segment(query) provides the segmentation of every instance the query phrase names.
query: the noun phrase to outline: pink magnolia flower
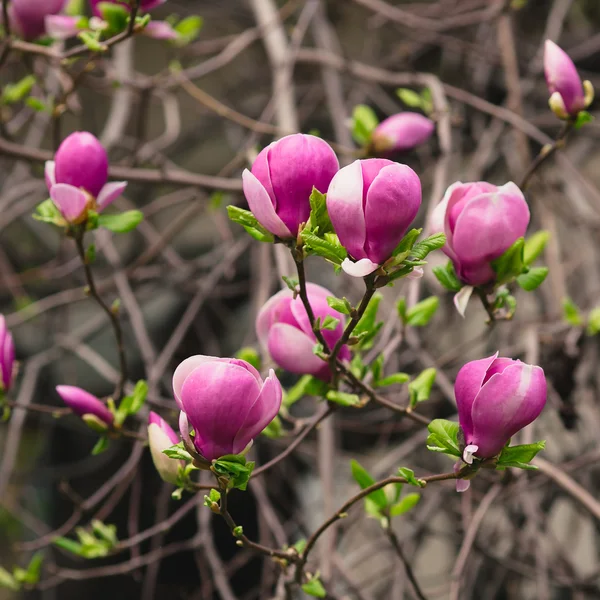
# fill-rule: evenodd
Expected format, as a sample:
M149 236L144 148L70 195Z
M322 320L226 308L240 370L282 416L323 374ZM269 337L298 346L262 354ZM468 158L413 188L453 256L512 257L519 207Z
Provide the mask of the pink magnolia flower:
M78 387L65 385L60 385L55 388L57 392L68 407L72 409L74 413L81 417L88 415L92 415L107 426L111 426L114 420L114 416L102 401L95 396Z
M446 243L442 250L453 262L458 277L466 284L476 286L492 282L496 276L490 263L502 255L516 240L525 234L530 218L528 205L520 189L512 181L500 187L484 182L464 183L458 182L449 187L442 200L435 208L432 216L431 225L432 232L443 232L446 236Z
M11 0L8 6L8 17L12 32L27 40L34 40L48 33L46 29L46 17L50 15L55 15L61 12L67 0Z
M472 361L463 366L456 377L455 392L460 424L466 446L463 458L468 463L472 462L472 455L482 458L493 457L499 453L513 435L536 419L544 407L546 401L547 387L544 372L540 367L525 364L520 361L507 358L499 358L498 353L487 358Z
M551 108L556 115L564 119L575 116L589 105L593 99L593 88L588 80L583 83L572 60L559 46L550 40L545 41L544 68L547 85L551 96L549 102Z
M327 192L327 209L332 223L341 243L356 262L346 259L341 266L349 274L356 277L363 277L373 272L390 257L417 214L421 203L421 186L419 178L410 167L384 159L369 159L356 161L340 170L333 178Z
M374 130L371 143L375 153L382 154L397 151L404 151L409 150L427 141L434 131L436 126L432 120L418 113L410 112L405 112L393 115L382 121Z
M148 424L148 438L151 455L156 469L162 479L170 483L176 483L178 478L179 470L179 466L184 466L184 462L169 458L163 452L163 451L180 442L180 438L164 419L154 412L150 412Z
M51 199L68 222L75 223L85 220L89 207L100 212L115 200L127 186L126 182L107 182L108 174L108 159L106 151L98 139L89 132L75 132L67 137L61 144L56 152L54 161L47 161L45 165L45 176Z
M173 388L175 400L182 411L180 422L182 436L186 439L190 438L189 427L195 431L193 443L198 452L209 461L228 454L239 454L260 434L279 412L282 398L282 388L273 370L269 371L269 376L263 381L256 369L244 360L197 355L184 360L177 368L173 377Z
M258 221L271 233L281 238L296 237L300 225L308 220L310 213L309 197L314 186L320 193L325 193L329 184L339 167L337 157L326 141L312 135L292 134L272 143L261 151L254 162L251 172L246 169L243 173L243 190L250 209Z
M13 338L11 333L6 326L6 321L4 316L0 314L0 391L8 391L12 385L14 377L14 372L15 348Z
M292 290L286 289L277 293L268 300L259 312L256 321L257 336L262 346L279 366L290 372L298 374L309 374L325 381L329 380L331 376L330 370L326 362L314 354L313 349L317 342L316 337L310 325L307 313L300 297L294 298ZM315 317L323 322L327 316L338 319L339 323L334 330L321 330L331 350L342 335L345 325L345 317L328 305L326 298L334 294L319 285L307 283L308 298ZM345 344L338 355L341 360L350 360L350 350Z

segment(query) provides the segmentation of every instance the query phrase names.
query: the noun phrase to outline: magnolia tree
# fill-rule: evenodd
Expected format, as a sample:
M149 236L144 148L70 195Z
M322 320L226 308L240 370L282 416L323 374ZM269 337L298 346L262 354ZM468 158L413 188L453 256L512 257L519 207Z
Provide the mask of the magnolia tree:
M536 418L558 407L548 405L550 387L536 351L508 344L501 328L543 322L526 295L543 285L550 270L538 260L557 229L534 183L572 132L589 122L594 87L581 79L570 57L550 39L541 44L550 117L562 120L562 128L528 164L519 162L512 182L498 173L483 181L461 182L462 170L448 162L451 146L449 94L543 141L547 136L514 111L443 83L433 74L389 72L342 58L329 49L334 30L320 1L288 2L278 12L271 0L249 1L258 25L231 39L197 40L202 19L170 16L162 1L71 2L40 0L2 0L2 167L6 183L3 228L18 215L41 236L55 235L61 251L38 269L42 280L51 269L86 281L83 292L97 308L98 326L111 330L110 350L104 358L86 339L91 312L84 333L62 322L64 305L80 300L80 288L45 296L43 284L25 294L39 298L0 318L0 405L3 410L1 496L5 511L26 530L3 557L0 585L12 591L61 589L65 582L144 572L143 586L126 597L158 598L159 565L167 556L198 551L199 597L233 598L232 566L223 564L226 539L212 540L211 518L221 521L241 553L270 565L259 580L234 592L244 598L373 598L494 597L487 587L476 587L476 561L496 559L507 572L521 569L488 549L493 532L476 540L493 502L512 519L526 518L542 549L526 539L522 578L538 578L537 594L506 587L503 598L549 597L549 585L584 587L576 572L550 574L538 504L528 486L545 486L548 476L582 509L600 519L600 504L560 465L536 455L561 439L546 426L547 441L537 440ZM186 112L176 117L179 88L224 120L256 133L234 163L215 178L178 167L165 155L178 136L144 147L147 98L155 95L165 101L167 128L174 117L186 128ZM58 428L84 423L94 441L91 456L80 444L62 451L98 485L92 496L81 498L69 466L59 485L74 509L64 522L19 506L29 492L20 482L20 447L27 444L24 426L48 415ZM213 98L195 83L208 70L222 68L247 44L263 38L273 69L276 126L269 108L258 121ZM252 259L252 318L234 316L237 348L203 339L214 334L205 319L194 342L185 339L208 296L248 249ZM521 3L499 2L484 10L427 16L380 2L359 2L382 17L427 30L480 23L498 27L510 95L524 93L511 76L512 24ZM139 137L120 160L115 141L100 142L100 129L78 126L68 135L61 123L99 100L78 99L84 88L104 90L119 81L109 119L119 120L123 103L135 102L121 88L138 92ZM200 208L178 208L177 187L214 191L205 219L214 221L222 240L204 254L216 256L207 276L178 256L169 244ZM415 545L407 532L432 517L428 507L451 514L459 550L446 578L432 580L415 567ZM324 84L337 140L296 121L290 66L302 58L324 68ZM369 554L382 558L393 550L398 562L375 576L384 587L359 580L374 574L344 567L345 534L356 524L359 505L382 531L371 536ZM388 87L399 81L415 87L396 90L409 109L381 120L370 105L348 106L337 69ZM315 431L319 506L307 517L296 507L284 518L272 491L287 479L302 507L304 490L291 464L303 448L313 449ZM362 466L364 448L336 445L333 433L345 417L362 426L400 427L403 437L383 435L377 445L384 468ZM188 291L176 325L158 320L159 336L150 332L148 312L140 308L149 291L175 285ZM115 79L137 36L156 37L151 52L173 58L166 71ZM41 393L40 370L72 351L115 386L107 398L74 369L54 369L54 394ZM33 356L21 329L47 311L56 311L49 328L59 331L49 346ZM0 264L10 294L36 282L25 270L12 271L7 261L22 250L14 234ZM155 201L176 208L172 222L159 232L150 218L158 209L144 201L160 185L175 188ZM168 544L164 536L198 507L198 532ZM454 371L445 372L437 344L447 330L455 337ZM109 473L100 455L128 447L129 458ZM126 257L121 240L142 233L151 245ZM457 331L485 323L477 344L467 350ZM46 190L31 217L21 215L22 197L39 196L43 176ZM583 317L571 300L565 303L566 319L581 332ZM164 481L153 523L141 523L140 512L153 511L158 478ZM302 47L302 36L313 23L318 48ZM154 466L150 484L137 471L150 455ZM220 208L224 191L230 196L229 227ZM510 499L519 492L528 498L518 515ZM442 156L423 150L437 134ZM296 27L289 42L282 20L291 18ZM115 515L124 501L129 506L125 525ZM587 332L597 332L598 314L591 312ZM407 439L413 448L387 461ZM14 161L30 161L32 169L11 168ZM598 575L584 581L598 594ZM520 321L517 299L530 313ZM199 52L218 53L198 63ZM138 209L123 198L138 197ZM541 468L542 476L520 474ZM436 163L432 186L429 161ZM533 225L542 220L553 232ZM55 435L52 445L68 443ZM442 320L435 314L446 303Z

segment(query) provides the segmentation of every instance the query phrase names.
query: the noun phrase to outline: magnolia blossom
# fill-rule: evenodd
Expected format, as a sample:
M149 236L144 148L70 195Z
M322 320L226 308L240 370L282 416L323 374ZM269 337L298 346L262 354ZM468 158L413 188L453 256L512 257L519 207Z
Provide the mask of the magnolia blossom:
M272 296L264 305L257 316L256 325L257 336L262 346L279 366L292 373L312 375L326 381L330 380L331 374L328 364L313 353L313 349L317 342L316 337L310 324L306 310L299 295L295 299L292 290L285 289ZM307 287L308 299L316 319L321 319L321 324L329 316L339 321L333 330L323 329L322 333L331 350L342 335L345 325L345 316L329 306L326 299L334 294L322 287L308 282ZM342 360L348 360L350 356L349 347L343 345L338 356Z
M499 358L498 353L487 358L472 361L463 366L456 377L455 392L460 424L464 437L465 446L463 460L468 463L472 463L473 457L488 458L498 455L513 435L536 419L544 407L546 401L547 387L544 372L539 366L533 366L508 358Z
M8 19L12 32L21 37L27 40L34 40L48 33L46 25L46 18L52 15L56 15L62 11L67 1L68 0L11 0L8 4ZM0 12L0 20L2 19L1 10Z
M341 266L349 274L356 277L363 277L373 272L390 257L418 213L421 202L421 186L419 178L410 167L384 159L369 159L356 161L340 170L333 178L327 192L327 209L332 223L341 243L356 262L346 259Z
M163 451L180 442L180 438L164 419L154 412L150 412L148 424L148 439L151 455L156 469L163 480L173 484L177 482L180 466L184 466L184 462L166 456Z
M276 416L280 408L282 397L282 388L272 369L264 381L254 367L244 360L196 355L185 360L177 368L173 377L173 388L175 400L183 412L180 421L181 435L190 442L190 427L194 430L193 444L200 455L209 461L228 454L238 454L245 450L252 441Z
M551 108L559 118L565 119L575 116L591 104L594 96L594 91L592 85L589 81L582 81L572 60L559 46L549 39L545 42L544 63L544 68L547 85L551 95L549 102Z
M60 385L55 388L57 392L68 407L76 414L81 417L92 416L107 426L112 426L115 417L102 401L95 396L84 390L78 387L65 385Z
M491 265L492 261L501 256L516 240L525 234L530 218L528 205L520 189L512 181L500 187L484 182L464 183L458 182L448 188L444 197L434 210L431 223L432 233L443 232L446 236L446 243L442 250L452 260L456 272L460 280L469 285L476 286L492 282L496 277Z
M45 179L51 198L65 219L72 224L86 220L88 208L100 212L115 200L127 186L126 182L107 182L108 174L108 156L100 141L89 132L75 132L67 137L58 148L54 161L47 161L45 167Z
M300 225L308 220L310 213L309 199L314 186L321 194L326 192L328 186L339 167L337 157L326 141L312 135L292 134L272 143L261 151L254 162L251 172L246 169L243 173L243 190L250 209L260 224L273 234L281 238L297 237Z
M11 333L6 326L5 316L0 315L0 392L7 391L11 388L14 378L14 372L15 348L13 338Z
M404 151L409 150L427 141L435 129L435 125L432 120L418 113L410 112L405 112L393 115L382 121L375 129L372 136L371 145L376 154L383 154L396 151Z

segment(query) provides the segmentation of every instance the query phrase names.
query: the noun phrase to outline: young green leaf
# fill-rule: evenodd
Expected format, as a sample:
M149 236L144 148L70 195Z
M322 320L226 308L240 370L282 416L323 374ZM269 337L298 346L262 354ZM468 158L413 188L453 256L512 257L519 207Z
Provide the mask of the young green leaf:
M2 94L0 98L0 103L7 104L13 104L22 100L27 96L28 96L36 82L36 78L32 75L29 75L15 83L6 83L2 90Z
M573 127L577 130L581 128L588 123L593 121L594 117L589 112L585 111L580 111L577 115L576 120Z
M354 479L363 490L374 484L375 480L354 458L351 462L351 467L352 475ZM383 489L380 489L370 493L367 497L373 501L379 509L385 509L388 504L388 501L385 493Z
M418 260L422 260L426 258L428 254L435 250L442 248L446 242L446 237L444 233L436 233L415 244L410 252L410 256Z
M421 497L419 493L414 492L406 495L397 503L392 506L390 510L390 516L393 517L401 515L411 510L419 502Z
M583 325L583 319L579 309L575 303L569 298L565 298L563 301L563 317L566 322L571 325L576 327Z
M181 20L174 26L174 30L178 33L178 37L175 41L176 46L183 46L189 44L197 38L203 25L203 21L202 17L195 15L191 15Z
M340 243L336 236L332 234L326 234L324 238L318 236L306 229L300 233L306 248L309 254L320 256L336 265L340 265L347 256L347 251Z
M81 556L82 554L82 549L83 545L80 543L65 537L58 537L53 540L53 544L59 548L76 555Z
M367 145L370 141L373 130L375 129L379 122L375 112L368 105L358 105L354 107L352 118L352 135L357 144L363 146Z
M310 228L314 233L315 231L321 236L334 230L328 214L326 204L326 195L321 193L314 187L309 198L311 208L310 219Z
M93 33L86 31L82 31L77 34L78 38L87 46L89 50L96 53L100 53L104 52L108 50L108 46L104 44L99 41L99 32Z
M33 214L33 218L39 221L46 222L59 226L63 226L67 223L58 209L51 199L47 199L39 204Z
M423 326L427 325L435 313L439 305L439 298L435 296L431 296L419 302L406 312L406 324L413 326Z
M382 295L377 292L370 301L363 315L359 321L353 332L354 336L359 338L358 349L367 350L372 347L374 339L379 331L383 323L376 323L378 310Z
M497 284L505 283L512 280L518 276L523 272L525 266L524 261L524 238L519 238L498 258L492 262L492 267L496 274Z
M449 260L445 266L434 267L432 270L435 276L443 287L451 291L457 292L461 289L462 285L455 273L454 267L452 262Z
M528 237L525 241L523 255L523 263L528 266L532 264L543 251L550 237L550 233L547 231L541 230Z
M404 477L407 481L408 484L417 487L425 487L425 482L416 478L414 474L414 471L408 468L404 467L400 467L398 470L398 475Z
M510 447L505 447L502 451L498 459L497 468L501 470L510 467L514 467L529 470L537 470L536 466L530 464L531 460L542 450L545 448L545 441L539 441L532 444L519 445Z
M262 369L261 368L261 358L259 354L255 348L251 347L242 347L235 355L235 357L245 361L250 364L258 370Z
M370 366L370 369L373 375L374 382L378 381L382 378L383 374L383 366L385 358L384 354L381 353L373 360Z
M404 237L393 251L392 255L397 256L403 254L407 256L415 244L418 237L421 233L423 229L411 229Z
M0 588L3 587L13 591L19 591L21 587L19 583L12 574L2 567L0 567Z
M142 212L138 210L131 210L116 214L100 214L98 217L98 226L103 227L115 233L126 233L135 229L140 223L143 220L144 216Z
M330 390L326 395L327 400L342 406L355 406L360 403L360 399L359 395L347 393L335 390Z
M92 450L91 453L94 456L98 455L102 453L108 449L109 443L109 439L105 436L101 436L97 441Z
M435 381L437 372L435 368L428 368L423 371L412 381L409 384L410 407L413 408L419 403L428 400L430 395L433 384Z
M340 322L340 320L330 315L327 315L323 321L321 325L321 329L324 330L334 331L336 329Z
M330 307L339 312L346 315L349 315L352 309L350 302L345 298L341 299L331 296L327 296L327 302Z
M588 320L587 327L586 331L589 336L593 336L600 332L600 307L594 307L590 312L588 316Z
M125 30L128 24L129 18L129 12L125 6L119 4L108 2L100 2L97 7L102 16L102 18L108 25L108 35L111 36L119 33Z
M427 439L427 448L432 451L444 453L452 456L461 457L461 452L459 448L458 441L459 424L442 419L435 419L427 426L430 433Z
M246 231L255 239L262 242L274 242L274 236L263 227L249 210L246 210L230 204L227 209L229 219L243 226Z
M516 280L519 286L526 291L533 291L543 283L547 276L549 271L547 267L531 267L527 272L518 276Z
M283 405L288 408L303 397L307 395L318 396L323 396L326 392L328 388L326 383L309 375L305 375L300 378L296 384L285 393L283 401Z
M379 379L374 382L374 387L380 388L396 384L403 384L409 381L410 379L409 375L405 373L401 372L397 372L386 377Z
M411 108L421 108L423 103L423 99L420 94L411 89L405 88L396 88L396 94L401 101L407 106Z
M192 462L192 457L183 446L183 441L178 443L162 451L167 457L174 459L183 460L187 462Z
M320 598L327 598L327 593L319 578L317 576L313 576L308 582L304 583L301 587L304 592L310 596Z

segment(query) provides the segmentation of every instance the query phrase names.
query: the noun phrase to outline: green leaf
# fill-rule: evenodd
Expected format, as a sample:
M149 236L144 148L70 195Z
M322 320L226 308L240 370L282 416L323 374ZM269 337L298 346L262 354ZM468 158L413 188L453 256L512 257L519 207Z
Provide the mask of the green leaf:
M365 147L370 141L373 130L377 127L379 121L374 111L369 106L360 104L354 107L352 118L352 135L357 144Z
M305 549L307 544L307 540L305 538L301 538L301 539L294 543L292 547L296 550L296 551L300 556L304 551Z
M396 94L401 101L407 106L411 108L420 108L423 103L423 99L420 94L411 89L405 88L396 88Z
M101 436L97 441L92 450L91 453L94 456L98 455L102 453L108 449L110 441L107 436Z
M82 552L83 545L80 543L65 537L58 537L53 540L54 545L66 551L76 555L81 556Z
M531 267L527 272L518 276L516 281L519 286L526 291L533 291L543 283L547 276L549 271L547 267Z
M568 297L563 300L563 317L566 322L571 325L576 327L583 325L583 319L579 309L575 303Z
M243 347L235 354L236 358L246 361L258 370L260 370L262 362L259 354L255 348L251 347Z
M243 455L227 455L213 461L211 469L219 475L228 477L230 481L230 486L241 490L245 490L255 465L254 461L249 463Z
M357 324L353 332L353 336L359 337L360 341L356 347L361 350L367 350L372 347L374 339L384 323L376 323L378 310L382 297L381 293L375 293L371 299L361 318Z
M210 491L208 496L211 502L219 502L221 498L221 493L216 489L212 488Z
M358 379L362 380L369 368L365 365L359 352L354 354L350 363L350 369L354 376Z
M385 358L384 354L382 352L374 359L370 366L370 369L373 375L373 380L376 382L382 378L383 374L383 366Z
M340 320L330 315L327 315L321 324L320 329L325 330L334 331L340 323Z
M576 122L575 120L574 127L577 131L578 130L588 123L593 121L594 117L589 112L585 111L580 111L577 115Z
M380 388L396 384L403 384L409 381L410 379L409 375L402 372L398 372L385 377L378 380L374 383L374 387Z
M446 265L442 267L443 266L434 267L432 270L435 276L443 287L451 291L458 292L463 286L456 275L452 261L448 261Z
M502 470L508 467L514 467L529 470L536 470L537 466L529 464L538 453L545 448L545 441L539 441L532 444L519 445L510 447L505 447L502 451L498 459L497 468Z
M397 256L403 254L407 256L415 244L418 237L422 232L422 228L420 229L412 229L407 233L394 250L392 254L393 256Z
M406 324L407 318L407 309L406 300L403 296L398 299L396 306L399 318L401 319L402 323Z
M500 284L508 282L520 275L523 271L525 266L524 261L524 238L521 237L514 242L511 247L506 250L500 257L493 261L491 265L496 274L497 283Z
M328 214L326 204L326 195L321 193L314 187L313 188L309 200L311 208L310 219L309 223L311 231L316 232L321 236L322 236L326 233L334 231Z
M25 99L25 104L34 110L38 112L51 112L51 108L42 101L38 97L30 96Z
M393 517L401 515L411 510L419 502L421 497L419 493L413 492L405 496L397 503L392 506L390 510L390 516Z
M282 279L286 284L287 287L295 294L297 294L299 289L299 282L297 278L289 277L288 277L284 275L283 274Z
M428 400L430 395L433 384L436 378L436 368L427 368L418 375L414 380L410 382L408 387L410 399L410 407L413 408L419 403Z
M69 0L66 5L64 9L65 14L72 16L79 16L85 12L85 0Z
M116 214L100 214L98 217L98 226L103 227L115 233L126 233L135 229L140 223L143 220L144 216L142 212L138 210L131 210Z
M360 403L360 399L359 395L347 393L334 390L330 390L326 395L327 400L335 403L342 406L354 406Z
M18 591L21 587L17 580L13 576L12 574L2 567L0 567L0 587L8 588L13 591Z
M341 299L331 296L327 296L327 302L329 306L340 313L347 315L350 315L352 309L352 305L350 303L346 298Z
M283 428L282 429L282 424L281 420L279 416L275 416L275 417L267 426L261 433L266 437L272 439L277 439L281 437Z
M461 457L461 452L459 448L458 440L459 424L454 422L449 421L442 419L435 419L427 426L430 433L427 439L427 448L432 451L444 453L452 456Z
M32 75L29 75L15 83L8 83L4 85L0 102L4 104L13 104L22 100L29 95L36 82L36 78Z
M351 467L352 475L354 479L362 489L367 488L375 483L375 480L354 458L351 462ZM386 495L383 489L380 489L370 493L367 497L373 501L379 509L384 509L388 503Z
M310 596L320 598L326 598L327 593L324 587L317 576L315 576L306 583L301 586L303 591Z
M246 210L230 204L227 208L228 216L230 220L243 226L250 235L255 239L262 242L274 242L274 236L263 227L249 210Z
M91 522L93 534L95 535L97 539L104 541L112 548L117 545L118 541L116 532L117 530L116 525L112 524L108 525L105 524L101 521L96 519Z
M129 20L129 12L124 5L108 2L100 2L97 7L101 15L103 20L107 22L109 27L106 33L110 36L114 35L123 31L127 28Z
M192 462L192 457L187 451L184 447L183 442L179 442L179 443L172 446L163 450L162 453L168 457L174 459L183 460L187 462Z
M39 221L46 222L59 226L65 226L66 222L59 210L50 198L38 204L33 214L33 218Z
M406 316L406 324L413 326L423 326L427 325L435 313L439 305L439 298L435 296L431 296L419 302L407 311Z
M405 467L400 467L398 470L398 475L404 477L409 485L412 485L416 487L425 487L425 482L416 478L413 470Z
M588 335L592 336L598 334L600 331L600 306L592 309L588 316L588 322L586 331Z
M202 17L195 15L191 15L178 22L174 27L174 29L179 36L175 43L179 46L184 46L195 40L198 36L203 26L203 21Z
M547 231L541 230L530 236L525 241L523 255L523 261L525 265L531 265L536 259L543 251L550 237L550 233Z
M27 567L26 573L23 582L28 584L33 585L39 582L42 567L44 559L44 553L40 551L34 554L31 559Z
M444 233L436 233L415 244L410 253L411 256L418 260L422 260L426 258L428 254L435 250L442 248L446 242L446 237Z
M303 397L308 395L320 397L324 396L328 388L326 383L309 375L305 375L300 378L296 384L285 393L283 401L283 405L288 408Z
M323 239L305 228L300 234L304 242L306 251L311 254L320 256L336 265L340 265L347 256L347 252L334 234L326 234Z
M109 48L104 44L99 41L99 32L93 33L86 31L82 31L77 34L78 38L87 46L90 51L99 53L104 52Z

